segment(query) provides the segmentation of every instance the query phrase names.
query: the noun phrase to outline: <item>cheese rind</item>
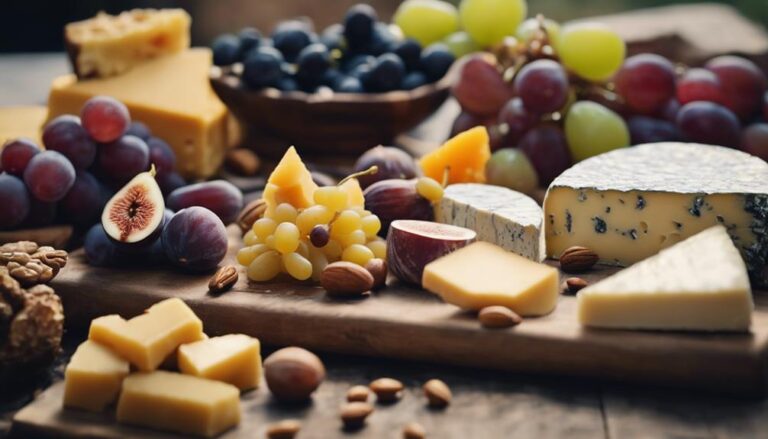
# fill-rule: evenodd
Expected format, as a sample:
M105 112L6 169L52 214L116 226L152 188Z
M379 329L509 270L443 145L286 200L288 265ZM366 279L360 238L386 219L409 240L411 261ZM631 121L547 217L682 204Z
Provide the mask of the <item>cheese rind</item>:
M443 197L435 209L436 222L464 227L475 231L479 240L489 242L534 261L541 261L545 259L545 238L543 230L543 212L540 206L531 198L521 193L499 186L470 184L454 184L446 187Z
M432 262L425 267L422 279L422 286L427 290L437 294L447 302L469 310L478 310L488 306L498 305L508 307L520 315L533 316L548 314L555 308L559 294L559 275L557 270L546 265L531 261L487 242L476 242Z
M242 390L250 389L258 387L261 374L261 361L259 340L243 334L231 334L192 343L181 345L178 352L178 360L179 368L182 373L209 379L221 381L231 384Z
M154 371L162 362L182 344L199 340L203 337L202 330L202 322L184 302L177 298L172 298L156 303L143 314L126 321L118 315L110 315L94 319L90 325L89 339L105 345L143 371Z
M212 437L238 424L241 416L239 390L232 385L216 381L164 371L157 371L148 373L137 373L125 378L117 409L117 420L121 422L181 433Z
M753 304L746 266L723 226L715 226L689 238L649 258L619 272L578 292L578 318L581 323L590 327L669 330L746 331L750 328Z
M656 143L620 149L580 162L556 178L548 189L544 204L547 255L556 259L567 248L574 245L588 246L598 254L602 263L628 265L644 259L682 240L717 224L724 225L744 258L752 278L759 283L765 283L768 278L768 235L764 232L768 219L768 164L758 158L736 150L716 146L680 143Z
M65 370L65 388L63 402L65 407L76 408L97 412L103 411L105 407L115 402L120 392L123 379L128 375L130 370L129 363L104 346L92 341L87 340L77 348Z

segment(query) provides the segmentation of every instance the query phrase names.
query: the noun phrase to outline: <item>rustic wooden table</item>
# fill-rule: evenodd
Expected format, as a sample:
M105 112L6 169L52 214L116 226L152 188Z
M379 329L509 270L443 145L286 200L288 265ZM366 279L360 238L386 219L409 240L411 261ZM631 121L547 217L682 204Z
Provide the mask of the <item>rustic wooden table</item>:
M506 373L454 368L433 364L410 363L337 355L322 355L328 369L328 377L311 405L296 407L268 403L266 419L300 418L305 422L302 438L358 437L362 438L399 437L402 425L414 420L423 424L433 438L768 438L768 400L744 400L712 395L649 387L635 387L603 382L516 375ZM36 104L45 102L49 82L52 77L68 69L62 54L0 56L0 105ZM399 404L378 407L365 429L355 433L342 432L337 415L338 406L346 389L355 384L364 384L382 375L401 379L407 386L405 397ZM65 353L52 368L35 382L20 383L17 388L0 390L0 437L7 436L11 417L41 389L61 378L62 367L71 351L84 337L81 333L68 333L65 338ZM420 396L420 384L433 377L441 378L450 385L454 393L454 402L445 412L426 409ZM263 428L253 433L255 437L263 437Z

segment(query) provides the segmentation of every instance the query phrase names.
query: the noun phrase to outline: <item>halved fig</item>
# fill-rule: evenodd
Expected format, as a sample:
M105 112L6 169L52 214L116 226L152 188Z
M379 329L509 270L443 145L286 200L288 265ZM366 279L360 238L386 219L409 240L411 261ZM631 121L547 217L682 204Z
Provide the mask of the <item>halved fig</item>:
M113 196L106 205L102 214L102 225L107 235L117 243L140 247L152 244L159 236L162 228L165 208L163 195L155 179L154 165L150 171L138 174Z

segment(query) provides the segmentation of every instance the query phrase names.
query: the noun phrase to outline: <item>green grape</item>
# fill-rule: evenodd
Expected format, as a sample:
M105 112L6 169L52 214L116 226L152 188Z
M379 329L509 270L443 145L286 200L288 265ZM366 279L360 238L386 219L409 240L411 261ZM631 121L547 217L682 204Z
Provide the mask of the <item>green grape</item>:
M405 0L398 8L393 18L394 23L400 28L405 36L415 39L424 47L441 40L448 35L458 30L459 19L457 10L452 4L438 0Z
M625 43L618 34L604 25L597 23L580 23L565 26L560 33L557 49L562 62L569 70L585 79L593 81L604 81L610 78L621 66L624 60L626 50Z
M540 28L540 24L538 18L528 18L518 28L516 32L516 38L523 42L527 41L533 38L537 35L537 32ZM550 44L553 48L557 48L560 35L560 26L556 21L544 18L544 28L546 31Z
M493 154L486 164L486 179L489 184L506 187L521 192L528 194L532 194L538 187L539 183L537 174L529 159L521 150L512 148L503 148L493 153Z
M507 36L513 36L518 27L527 14L527 4L525 0L462 0L459 7L459 12L462 26L475 42L482 46L489 46L500 42Z
M571 106L565 119L565 128L566 138L574 161L580 161L596 155L630 145L629 131L623 119L616 113L602 105L589 101L579 101Z
M443 42L457 59L468 54L480 51L481 47L477 45L466 32L461 31L450 34L443 41Z

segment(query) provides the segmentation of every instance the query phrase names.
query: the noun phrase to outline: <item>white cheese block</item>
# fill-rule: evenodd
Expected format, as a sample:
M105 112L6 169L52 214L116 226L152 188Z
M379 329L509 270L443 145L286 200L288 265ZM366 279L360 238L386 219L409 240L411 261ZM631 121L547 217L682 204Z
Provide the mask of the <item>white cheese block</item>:
M531 198L521 193L503 187L490 185L468 183L450 185L446 188L442 199L434 210L437 222L469 228L477 233L477 239L495 244L506 250L538 262L546 259L543 226L543 213L541 207Z
M655 254L661 250L714 225L723 224L743 257L753 279L760 285L766 282L768 251L768 235L765 228L768 215L768 164L759 158L728 148L706 145L669 142L643 145L615 150L580 162L556 178L549 187L544 203L547 254L555 259L568 247L578 245L589 247L598 254L602 263L629 265Z
M665 330L746 331L750 328L753 303L746 266L723 226L715 226L689 238L649 258L619 272L580 291L577 297L579 322L590 327Z

